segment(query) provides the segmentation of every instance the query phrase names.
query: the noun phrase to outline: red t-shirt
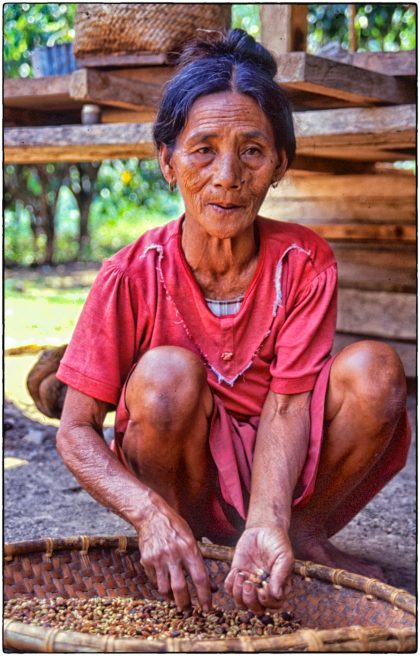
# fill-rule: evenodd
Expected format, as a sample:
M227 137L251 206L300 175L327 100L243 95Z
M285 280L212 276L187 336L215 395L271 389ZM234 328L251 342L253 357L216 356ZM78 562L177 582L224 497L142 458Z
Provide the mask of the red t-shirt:
M212 314L184 256L181 245L182 217L163 226L148 232L105 262L91 290L57 374L61 381L94 398L117 405L128 374L141 355L149 349L162 345L176 345L191 350L199 356L207 368L209 386L233 416L243 418L260 415L268 390L283 394L312 391L317 376L332 348L336 317L336 265L331 249L325 241L305 227L261 218L257 219L260 249L257 267L238 314L219 317ZM226 353L232 353L231 360L221 357Z

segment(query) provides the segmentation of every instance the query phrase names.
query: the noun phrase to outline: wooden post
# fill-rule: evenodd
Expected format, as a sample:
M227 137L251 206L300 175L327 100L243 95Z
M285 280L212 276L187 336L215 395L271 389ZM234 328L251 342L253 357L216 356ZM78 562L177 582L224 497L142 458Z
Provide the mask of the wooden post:
M261 7L261 16L262 44L269 50L275 54L279 55L294 51L306 51L307 23L307 5L303 4L282 4L263 4Z
M357 49L357 41L355 27L356 12L356 8L355 4L350 4L349 7L349 52L354 53Z

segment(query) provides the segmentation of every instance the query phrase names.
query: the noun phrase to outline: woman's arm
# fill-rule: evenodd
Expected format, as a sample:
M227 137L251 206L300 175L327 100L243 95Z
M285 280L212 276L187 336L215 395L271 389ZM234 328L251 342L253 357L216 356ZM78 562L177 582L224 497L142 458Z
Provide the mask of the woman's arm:
M179 574L181 565L190 575L195 586L200 604L205 610L211 606L211 594L207 572L196 542L188 525L158 494L142 483L121 464L105 443L102 434L103 421L110 406L69 387L66 397L60 428L57 435L57 448L65 463L80 483L95 499L133 525L138 534L141 561L147 573L156 583L160 592L168 593L172 590L177 605L182 609L190 605L190 597L184 576Z
M293 553L288 534L294 490L306 459L310 429L309 416L310 393L287 395L276 394L270 391L264 404L257 435L252 474L251 495L245 531L237 544L231 570L226 580L226 589L232 594L238 606L248 607L257 612L264 608L277 606L286 593L294 561ZM246 580L264 569L269 575L268 584L260 588Z

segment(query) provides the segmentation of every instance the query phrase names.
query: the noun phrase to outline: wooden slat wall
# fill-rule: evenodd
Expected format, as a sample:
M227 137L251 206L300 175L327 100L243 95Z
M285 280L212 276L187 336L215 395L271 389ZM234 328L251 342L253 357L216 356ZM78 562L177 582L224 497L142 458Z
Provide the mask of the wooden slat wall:
M386 339L398 350L408 376L415 376L416 354L415 344L416 336L416 181L414 175L397 171L391 173L335 175L327 174L300 175L291 170L276 190L271 190L261 210L262 214L275 219L305 224L329 240L335 252L339 269L339 298L337 348L360 338Z

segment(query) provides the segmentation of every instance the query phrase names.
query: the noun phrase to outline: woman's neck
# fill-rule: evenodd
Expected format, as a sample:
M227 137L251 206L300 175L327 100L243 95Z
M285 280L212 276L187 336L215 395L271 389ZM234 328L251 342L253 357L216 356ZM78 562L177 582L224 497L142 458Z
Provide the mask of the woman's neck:
M235 297L245 292L254 274L258 258L258 248L256 231L253 224L247 231L233 238L221 239L211 236L195 223L183 220L182 246L185 257L196 279L204 294L214 298L226 299Z

